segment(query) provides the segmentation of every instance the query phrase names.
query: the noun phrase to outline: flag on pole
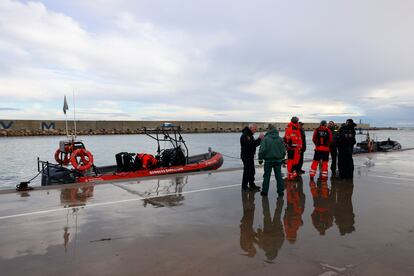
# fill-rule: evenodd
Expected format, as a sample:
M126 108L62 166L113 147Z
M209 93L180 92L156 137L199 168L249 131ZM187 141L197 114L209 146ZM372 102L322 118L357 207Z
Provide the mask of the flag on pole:
M69 110L68 103L67 104L66 94L64 97L64 101L63 110L64 114L66 114L66 111Z

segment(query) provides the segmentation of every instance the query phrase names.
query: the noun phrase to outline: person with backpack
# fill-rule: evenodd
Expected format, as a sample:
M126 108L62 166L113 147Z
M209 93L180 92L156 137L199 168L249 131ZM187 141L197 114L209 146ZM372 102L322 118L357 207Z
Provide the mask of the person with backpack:
M327 127L327 122L324 120L321 122L319 127L314 130L313 138L312 140L315 145L315 151L313 160L310 171L310 176L311 180L316 174L317 169L320 162L322 161L321 179L325 181L328 177L328 165L329 159L330 145L332 142L332 135L331 131Z

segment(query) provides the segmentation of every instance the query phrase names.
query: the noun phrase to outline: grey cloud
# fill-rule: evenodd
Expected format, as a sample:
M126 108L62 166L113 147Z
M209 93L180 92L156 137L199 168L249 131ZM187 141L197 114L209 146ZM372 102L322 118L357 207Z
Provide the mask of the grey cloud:
M6 107L0 107L0 111L19 111L22 109L18 108Z
M396 103L392 105L398 108L402 108L407 109L414 110L414 104L406 103ZM413 112L414 114L414 111Z
M75 112L78 114L95 115L105 115L113 117L130 117L131 115L127 113L119 112L92 112L79 111Z

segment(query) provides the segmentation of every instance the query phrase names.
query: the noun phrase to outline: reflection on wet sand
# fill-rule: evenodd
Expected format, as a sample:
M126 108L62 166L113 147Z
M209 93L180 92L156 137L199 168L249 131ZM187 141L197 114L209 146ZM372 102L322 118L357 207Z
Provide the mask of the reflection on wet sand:
M335 219L335 223L339 230L340 235L349 234L355 231L355 215L353 209L352 198L354 185L352 179L348 180L343 180L331 179L331 197L333 204L333 215Z
M305 205L305 195L303 192L303 181L300 176L297 181L285 181L285 188L287 196L287 206L285 210L284 223L286 238L290 243L295 243L297 236L299 228L303 225L302 215L304 211Z
M256 254L256 249L254 245L258 243L257 236L256 232L255 232L253 227L255 207L255 192L246 191L242 191L243 216L241 220L240 229L240 248L244 251L246 256L250 257L254 257Z
M331 178L331 189L329 189L327 181L318 180L317 185L312 179L309 184L314 203L314 210L311 216L313 225L321 235L325 235L326 232L333 224L334 219L341 235L352 233L355 229L354 225L355 221L355 215L353 211L352 199L353 189L353 180L342 180L334 178Z
M188 176L181 176L179 177L172 178L167 181L163 180L157 180L157 185L153 189L145 191L141 196L147 198L143 200L143 205L145 208L149 204L155 207L174 207L182 205L185 198L182 193L184 187L187 183L188 179ZM161 196L165 194L165 196Z
M69 188L65 188L61 190L60 198L61 202L62 205L66 208L70 207L74 207L85 206L89 198L93 197L94 187L93 185L89 185L85 186Z
M272 219L270 212L269 201L268 197L262 197L263 221L263 229L257 229L258 244L260 248L264 250L268 261L272 261L277 257L278 253L284 242L285 237L284 232L283 225L281 221L281 214L283 209L284 201L282 197L278 197L277 199L275 211Z
M255 192L247 191L242 191L243 216L241 220L240 229L240 246L243 251L245 256L252 257L256 256L256 249L255 244L264 251L268 262L271 262L277 257L278 253L284 242L285 236L283 226L281 219L284 201L281 197L277 198L276 207L272 218L271 214L268 196L262 197L263 223L263 228L258 228L256 232L253 228L255 208Z
M271 262L276 259L284 243L285 237L288 242L292 244L296 242L298 237L300 227L304 225L302 217L304 212L306 197L303 188L303 181L301 177L295 181L285 181L286 205L282 223L281 219L284 202L283 197L274 198L276 201L276 207L272 217L269 201L274 197L260 197L261 199L263 214L263 226L258 228L255 232L254 222L255 208L255 192L246 191L242 191L242 197L243 215L240 226L240 246L243 251L245 256L252 257L256 256L258 248L262 249L265 254L267 262ZM352 203L353 185L353 180L343 180L331 178L331 190L327 182L319 179L316 184L314 180L310 180L309 185L310 190L313 200L313 209L310 217L313 227L317 230L320 235L325 235L328 229L332 227L335 221L341 235L352 233L355 229L355 216Z
M72 209L67 211L66 218L66 223L64 227L63 228L63 244L65 252L66 253L67 253L70 241L72 239L74 239L76 244L78 229L78 220L79 208L74 208ZM69 218L70 214L74 220L75 227L71 227L69 222ZM71 237L71 229L75 231L74 236Z
M86 185L86 186L67 188L62 189L60 196L61 204L66 208L73 208L68 210L66 214L66 224L63 228L63 244L66 254L67 252L69 243L71 239L71 234L70 231L72 227L69 226L69 217L71 214L74 219L75 227L75 235L76 236L72 237L75 241L75 246L76 248L76 243L78 231L78 217L79 207L85 206L88 200L93 197L94 189L94 185Z
M330 190L329 190L327 181L323 181L318 178L317 185L312 178L309 184L310 190L313 198L313 202L314 209L311 215L312 222L314 226L318 231L320 235L325 235L326 231L332 226L333 222L333 214L332 203L330 199L329 194Z

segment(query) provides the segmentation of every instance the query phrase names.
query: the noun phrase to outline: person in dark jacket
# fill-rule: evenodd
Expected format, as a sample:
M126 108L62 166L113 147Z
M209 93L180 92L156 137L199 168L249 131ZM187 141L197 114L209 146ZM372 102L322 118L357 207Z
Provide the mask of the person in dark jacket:
M339 131L337 144L338 146L338 166L340 178L350 179L353 178L354 166L352 154L353 154L353 148L356 143L356 137L355 139L356 134L355 129L356 125L352 119L348 119L344 125L342 125Z
M304 123L303 122L299 122L300 129L301 133L302 141L302 148L301 150L299 162L297 166L298 170L298 173L301 174L305 173L305 171L301 168L303 167L304 153L306 150L306 136L305 131L303 127Z
M267 133L266 134L261 142L259 153L259 164L265 161L264 167L264 171L262 189L261 196L267 196L269 187L269 183L271 174L273 168L277 182L277 192L279 197L283 197L284 193L284 184L281 171L282 162L285 157L286 153L284 143L278 132L275 127L271 124L269 124Z
M337 148L338 132L338 126L332 121L331 120L328 124L328 128L331 130L332 136L332 142L330 146L331 163L331 167L330 167L332 174L333 177L336 177L337 164L338 146Z
M259 138L255 139L253 135L256 131L256 124L250 124L242 130L242 134L240 138L241 150L241 157L243 164L243 168L242 189L246 191L249 187L253 191L258 191L261 189L254 184L255 176L255 171L254 158L256 151L256 149L260 144L264 136L263 134L260 134Z

